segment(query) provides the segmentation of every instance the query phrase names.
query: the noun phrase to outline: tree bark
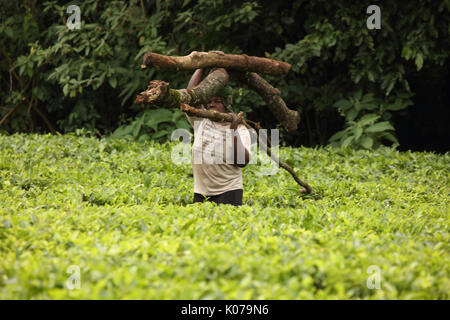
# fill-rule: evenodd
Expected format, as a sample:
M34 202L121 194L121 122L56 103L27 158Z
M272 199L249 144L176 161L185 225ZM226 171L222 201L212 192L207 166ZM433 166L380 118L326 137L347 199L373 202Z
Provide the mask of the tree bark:
M231 75L242 83L246 84L251 89L258 93L266 103L270 111L288 132L296 130L300 121L300 116L298 111L290 110L286 105L283 99L281 98L279 90L271 85L264 79L256 73L252 72L242 73L244 72L235 72Z
M229 113L224 113L213 110L202 109L193 107L187 104L182 103L181 105L180 103L180 110L186 113L191 116L212 119L210 120L221 122L232 122L232 115Z
M151 52L147 52L144 56L142 68L145 68L150 65L158 69L194 70L199 68L216 67L226 68L231 70L248 71L274 75L281 75L285 74L290 70L291 66L289 63L273 60L271 59L245 55L225 54L214 52L201 52L193 51L192 53L186 56L169 56L158 54Z
M171 89L169 83L159 80L155 80L151 81L146 91L141 92L135 99L135 104L149 104L160 107L169 108L179 108L180 104L184 103L192 105L205 104L221 89L228 83L230 77L227 71L222 68L218 68L209 73L205 78L205 79L192 89Z

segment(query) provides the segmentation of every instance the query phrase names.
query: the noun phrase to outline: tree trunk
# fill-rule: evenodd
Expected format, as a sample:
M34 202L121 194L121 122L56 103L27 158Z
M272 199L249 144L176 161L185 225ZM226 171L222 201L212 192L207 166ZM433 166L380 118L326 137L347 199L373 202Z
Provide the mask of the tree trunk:
M205 78L205 79L192 89L171 89L169 83L159 80L155 80L151 81L146 91L141 92L135 99L135 104L150 104L158 107L169 108L179 108L181 103L184 103L194 105L205 104L221 89L228 83L230 77L227 71L222 68L218 68L209 73Z
M234 72L232 75L238 80L246 85L260 95L266 103L271 112L275 117L283 126L288 132L296 130L300 121L300 116L298 111L290 110L286 105L280 95L280 91L272 86L267 81L257 74L253 72L249 72L245 73L241 72Z
M226 54L215 52L201 52L193 51L192 53L186 56L169 56L148 52L144 56L142 68L145 68L150 65L158 69L194 70L199 68L216 67L226 68L232 70L249 71L273 75L281 75L285 74L290 70L291 66L289 63L273 60L271 59L244 55Z

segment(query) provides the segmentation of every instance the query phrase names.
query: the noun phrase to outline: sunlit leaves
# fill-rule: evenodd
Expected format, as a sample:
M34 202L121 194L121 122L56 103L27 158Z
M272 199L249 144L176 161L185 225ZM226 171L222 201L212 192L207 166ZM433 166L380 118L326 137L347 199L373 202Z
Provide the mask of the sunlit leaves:
M313 195L301 196L288 173L281 169L273 176L260 176L258 165L249 165L243 169L244 185L244 205L238 208L210 203L192 204L193 188L191 164L176 166L170 160L171 143L161 144L149 141L142 143L116 139L96 139L80 129L77 134L60 136L28 135L0 136L0 298L6 299L331 299L448 299L448 258L449 154L401 152L382 147L374 151L343 148L280 148L280 157L291 163L314 188ZM82 287L78 290L67 290L68 266L80 266ZM381 290L372 290L367 287L367 268L374 265L381 269Z

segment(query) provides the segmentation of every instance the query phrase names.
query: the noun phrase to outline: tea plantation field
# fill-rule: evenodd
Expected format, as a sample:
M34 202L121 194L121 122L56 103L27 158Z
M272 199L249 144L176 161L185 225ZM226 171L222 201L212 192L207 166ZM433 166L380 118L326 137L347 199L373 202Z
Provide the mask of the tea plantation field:
M312 195L300 197L293 179L283 169L273 176L259 176L257 164L244 167L244 205L239 208L208 203L192 204L193 190L192 170L190 164L174 165L169 154L175 143L139 143L73 135L16 135L0 135L0 299L336 299L449 299L450 288L449 229L450 185L450 154L399 152L384 148L377 151L358 151L328 148L281 148L281 158L296 168L301 178L310 183L314 190ZM79 290L74 277L78 273L72 270L79 270Z

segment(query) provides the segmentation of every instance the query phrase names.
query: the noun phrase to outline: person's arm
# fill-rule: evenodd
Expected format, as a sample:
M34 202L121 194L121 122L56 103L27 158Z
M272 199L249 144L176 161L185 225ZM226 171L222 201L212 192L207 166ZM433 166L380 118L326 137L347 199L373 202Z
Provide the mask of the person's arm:
M243 144L238 130L236 130L241 121L240 115L243 113L241 112L240 111L239 116L233 113L232 114L233 119L231 124L229 128L233 130L233 138L234 160L233 165L243 168L244 167L249 163L250 156L248 151ZM244 162L243 164L239 164L237 160L238 160L238 150L244 150L245 153Z
M204 69L200 68L201 69L196 69L194 73L192 75L187 86L187 89L191 89L198 85L202 80L204 71ZM195 121L200 121L204 119L202 118L201 118L190 116L186 113L185 114L188 121L191 125L193 128L195 125ZM199 108L201 107L199 106L193 105L195 106L192 107Z
M196 69L191 78L188 84L187 89L191 89L196 86L200 83L203 77L204 69L200 68L201 69Z

